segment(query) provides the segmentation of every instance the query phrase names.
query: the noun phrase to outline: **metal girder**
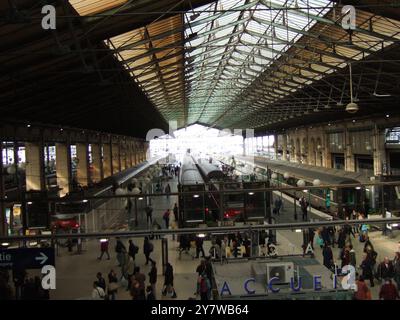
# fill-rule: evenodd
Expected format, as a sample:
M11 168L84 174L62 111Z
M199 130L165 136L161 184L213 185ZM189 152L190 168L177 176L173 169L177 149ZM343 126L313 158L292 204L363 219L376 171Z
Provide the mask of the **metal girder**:
M311 19L319 22L325 24L338 27L338 28L342 28L340 23L336 21L331 20L326 17L327 15L324 17L312 14L313 13L305 12L291 7L291 11L308 19ZM391 42L395 42L400 39L395 38L376 32L356 27L353 31L371 36ZM269 0L260 0L260 3L268 7L275 9L280 9L286 10L280 6L274 3Z
M291 31L295 33L303 35L319 41L325 43L325 42L332 46L334 44L339 45L335 43L335 39L333 39L324 34L319 34L304 30L277 23L268 21L258 17L253 17L252 19L257 22L261 24L269 24L272 26ZM370 53L370 54L376 52L367 48L367 49L353 44L353 47L362 52L362 51Z

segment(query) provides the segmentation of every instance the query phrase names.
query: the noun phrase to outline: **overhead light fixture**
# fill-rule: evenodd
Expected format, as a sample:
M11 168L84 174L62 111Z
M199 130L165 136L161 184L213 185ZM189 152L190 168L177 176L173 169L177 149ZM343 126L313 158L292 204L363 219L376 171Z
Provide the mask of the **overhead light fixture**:
M29 124L26 126L29 128L32 126Z
M249 192L248 194L250 195L254 195L254 192Z
M199 198L200 196L196 194L196 195L193 196L193 198Z
M354 123L357 121L354 119L351 121Z
M29 205L31 205L33 203L30 201L26 203Z
M100 239L100 242L103 243L108 242L108 239L102 238L104 239Z
M139 197L138 200L143 200L143 197Z
M388 114L386 114L386 118L389 118L391 116Z
M362 188L358 186L359 187L355 187L356 190L360 190Z
M359 106L354 102L353 93L352 75L352 67L351 63L349 63L350 81L350 87L351 101L346 107L346 112L351 113L355 113L359 110Z
M298 233L302 232L302 230L300 229L295 229L295 232Z
M391 97L391 94L378 94L375 92L374 91L373 96L380 98L387 97Z
M89 200L85 199L81 201L84 203L87 203L88 201Z
M9 246L11 244L7 242L3 242L1 245L5 247Z
M203 233L199 233L201 234L197 234L197 237L201 238L205 238L203 237L207 236Z

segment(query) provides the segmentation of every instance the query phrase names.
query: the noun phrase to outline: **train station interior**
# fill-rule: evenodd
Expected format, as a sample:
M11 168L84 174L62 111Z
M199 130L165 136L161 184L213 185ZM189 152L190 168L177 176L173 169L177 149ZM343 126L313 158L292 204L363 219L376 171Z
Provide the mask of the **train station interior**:
M400 59L400 6L396 0L85 0L12 0L0 2L0 155L0 300L198 300L202 301L267 300L400 300Z

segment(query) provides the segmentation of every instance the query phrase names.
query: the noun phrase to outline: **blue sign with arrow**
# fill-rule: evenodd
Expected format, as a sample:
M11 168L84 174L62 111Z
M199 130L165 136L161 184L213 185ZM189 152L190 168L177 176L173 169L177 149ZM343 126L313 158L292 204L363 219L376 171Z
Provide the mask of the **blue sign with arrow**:
M21 269L41 269L44 265L50 265L55 266L55 257L54 248L20 248L16 249L0 249L0 268L12 269L16 268Z

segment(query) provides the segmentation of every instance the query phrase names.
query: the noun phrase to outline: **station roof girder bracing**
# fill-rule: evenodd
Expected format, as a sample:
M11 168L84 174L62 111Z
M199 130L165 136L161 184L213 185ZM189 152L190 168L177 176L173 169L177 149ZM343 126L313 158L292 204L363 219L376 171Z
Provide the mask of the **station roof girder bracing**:
M0 28L2 37L0 62L5 66L0 81L0 97L3 119L19 118L138 136L143 136L151 128L167 129L167 121L176 120L179 127L200 123L219 128L253 128L266 131L318 121L322 116L337 119L349 117L343 109L350 101L349 63L352 65L354 96L360 106L360 115L391 112L395 114L398 101L399 71L400 10L390 1L356 1L302 0L187 0L183 1L171 0L154 1L146 0L90 0L48 1L57 5L57 30L47 31L40 28L40 6L36 1L22 0L15 2L17 10L3 4L0 10L11 13ZM349 33L341 27L343 4L356 4L356 29Z

